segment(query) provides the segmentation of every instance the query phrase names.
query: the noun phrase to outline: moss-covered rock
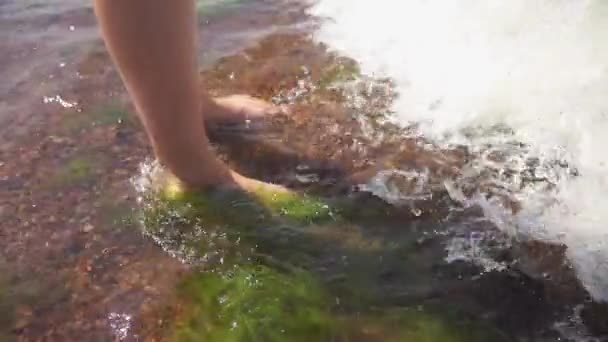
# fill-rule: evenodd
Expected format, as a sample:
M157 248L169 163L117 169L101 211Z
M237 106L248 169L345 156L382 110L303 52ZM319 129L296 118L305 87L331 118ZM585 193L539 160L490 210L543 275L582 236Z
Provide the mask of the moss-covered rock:
M178 181L174 179L168 179L160 195L161 201L170 202L172 206L188 206L188 214L215 221L220 221L231 224L238 224L234 221L240 221L239 226L243 224L254 224L257 220L251 220L253 216L259 219L270 219L274 217L281 217L299 223L310 223L329 220L333 218L330 206L320 198L294 192L284 191L277 192L262 188L250 192L232 191L199 193L185 191Z
M177 323L173 341L235 341L331 341L336 334L338 321L329 314L328 299L322 288L309 273L301 272L290 274L282 273L265 266L242 266L224 274L212 273L202 273L187 279L181 286L182 299L185 304L182 319Z
M197 274L186 279L180 288L182 308L179 318L174 326L173 341L235 341L372 341L459 342L479 342L508 341L507 337L481 323L472 321L448 310L428 309L422 307L384 310L370 309L353 314L336 311L336 303L319 282L310 273L298 271L292 273L279 271L266 266L235 267L231 272Z
M144 195L143 208L141 219L143 231L152 237L166 250L183 260L194 261L202 261L211 267L217 267L223 264L239 263L253 257L260 251L269 251L280 246L287 248L288 241L280 237L288 236L296 231L306 231L310 225L333 221L334 217L329 206L320 199L295 193L273 193L263 190L247 193L235 191L229 192L223 191L200 193L182 191L180 184L170 180L160 191L150 191Z
M328 220L332 218L332 211L329 204L318 198L292 192L274 192L263 189L260 189L253 194L256 200L266 208L273 213L292 220L302 223L310 223Z
M441 308L437 310L418 309L418 304L424 305L432 288L433 250L420 245L415 231L404 230L385 236L388 232L365 230L359 225L368 223L390 225L393 221L401 228L406 221L400 211L369 196L350 196L329 200L293 193L273 193L263 189L249 193L237 192L218 192L196 193L185 191L175 180L164 183L159 190L146 192L142 219L145 231L164 247L187 261L201 262L205 272L188 277L181 288L182 308L174 326L173 340L178 341L422 341L436 342L489 341L504 341L504 337L489 328ZM395 294L386 294L387 288L409 294L395 303ZM387 279L403 285L386 286ZM405 308L395 309L394 304Z

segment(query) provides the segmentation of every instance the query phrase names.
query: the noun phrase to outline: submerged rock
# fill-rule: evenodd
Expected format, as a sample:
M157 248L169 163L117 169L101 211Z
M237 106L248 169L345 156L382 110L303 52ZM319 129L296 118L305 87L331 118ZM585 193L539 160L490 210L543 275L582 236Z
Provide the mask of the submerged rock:
M508 341L505 336L469 319L419 307L376 312L371 310L353 315L331 309L336 306L322 286L310 273L300 271L293 273L277 271L264 266L237 267L224 273L202 273L185 280L180 288L182 305L172 340L177 341L345 341L396 341L457 342L477 342Z
M176 339L241 340L290 340L292 332L302 331L303 340L352 341L498 341L528 339L555 339L559 334L554 328L555 322L564 319L586 294L563 260L563 249L540 242L511 241L483 216L480 208L462 208L447 184L460 176L460 169L473 156L464 148L441 149L390 123L390 103L394 98L389 80L373 80L361 74L355 64L298 35L277 35L267 39L240 54L220 60L215 67L202 73L205 87L213 94L249 93L290 107L290 114L269 119L263 131L210 131L220 154L230 166L249 176L283 184L295 189L291 194L275 194L262 191L247 194L227 193L187 194L174 183L143 195L142 229L167 251L201 270L190 278L182 299L185 316L178 317ZM468 260L445 258L452 237L472 245ZM482 254L502 267L486 269L470 263ZM268 288L242 289L243 279L263 278ZM221 307L222 294L235 291L243 295L231 304ZM268 322L241 310L252 305L266 314ZM504 246L497 241L474 242L481 235L509 240ZM295 303L301 302L310 315L291 322L302 314ZM240 323L252 319L253 331ZM308 292L304 292L297 282L308 284ZM269 324L286 330L261 328Z
M176 325L173 340L178 341L331 341L337 333L338 322L330 315L327 295L313 277L305 273L286 274L263 266L236 267L222 274L214 273L203 273L186 279L180 289L183 304L181 317Z

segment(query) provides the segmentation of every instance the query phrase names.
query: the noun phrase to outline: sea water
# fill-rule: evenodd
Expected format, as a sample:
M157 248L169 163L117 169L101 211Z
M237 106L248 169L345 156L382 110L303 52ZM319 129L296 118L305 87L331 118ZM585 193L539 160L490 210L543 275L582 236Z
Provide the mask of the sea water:
M323 21L314 37L341 53L357 60L366 74L392 78L400 97L394 102L392 119L405 126L416 126L415 134L431 141L438 147L465 146L478 157L461 170L461 175L449 188L460 189L489 169L492 185L519 203L520 209L512 210L480 189L472 195L457 199L466 205L479 205L500 229L514 236L567 244L567 256L583 284L596 300L608 301L608 152L608 96L608 2L600 0L377 0L320 0L312 5L310 13Z

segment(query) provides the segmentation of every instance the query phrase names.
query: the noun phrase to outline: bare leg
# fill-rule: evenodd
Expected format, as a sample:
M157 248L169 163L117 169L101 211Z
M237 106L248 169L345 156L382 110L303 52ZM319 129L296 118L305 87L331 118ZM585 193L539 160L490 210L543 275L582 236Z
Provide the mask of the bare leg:
M165 0L95 0L95 7L107 47L135 104L159 160L186 185L195 188L206 188L212 186L238 186L248 188L261 186L263 183L248 179L230 170L214 155L205 132L204 121L199 112L206 113L217 109L217 105L209 97L201 96L199 89L199 78L196 51L197 20L194 0L169 1Z

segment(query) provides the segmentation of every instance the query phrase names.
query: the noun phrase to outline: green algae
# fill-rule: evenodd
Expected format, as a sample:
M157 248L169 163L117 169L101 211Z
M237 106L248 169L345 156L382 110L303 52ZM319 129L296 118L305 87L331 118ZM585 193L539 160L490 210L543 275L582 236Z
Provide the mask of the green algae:
M63 134L72 135L86 131L94 127L104 127L132 122L134 115L123 107L118 105L107 105L87 112L75 111L68 112L64 114L59 125L59 133Z
M304 223L309 223L326 221L333 218L330 205L319 198L292 192L275 192L264 190L255 191L255 197L262 205L273 213L297 222Z
M169 185L161 192L153 192L147 195L140 221L145 234L152 236L163 248L186 260L204 260L209 267L219 267L223 264L239 263L252 258L273 258L267 254L274 251L281 253L285 250L291 250L289 237L309 230L311 224L333 221L329 207L321 200L310 196L294 194L274 194L262 191L251 193L218 191L214 192L198 193L182 191L174 185ZM290 261L305 259L311 248L304 247L297 253L289 254Z
M177 325L173 339L177 341L330 341L335 334L338 322L330 315L327 296L320 285L310 274L303 272L289 274L280 272L265 266L254 266L236 267L233 271L222 274L214 273L203 273L192 276L183 283L180 289L183 299L186 304L185 314Z
M183 309L173 323L172 337L174 341L367 341L478 342L507 341L504 337L489 327L441 307L429 310L424 305L431 279L432 257L417 249L416 236L405 231L397 238L399 242L362 230L357 221L379 223L389 221L398 212L374 200L328 200L306 195L260 191L252 193L223 192L191 193L171 185L158 192L151 193L144 207L143 226L164 247L178 252L186 259L203 262L203 272L188 276L179 288ZM412 283L403 287L404 291L414 291L414 295L396 309L382 282L386 264L393 265L394 280Z
M334 219L330 205L320 198L288 191L271 191L261 188L249 193L238 191L221 191L201 193L182 191L179 184L169 184L160 196L161 201L167 202L173 207L187 207L185 214L204 218L213 222L219 221L240 226L254 224L260 220L269 220L273 218L283 218L295 223L306 224L331 220Z
M178 182L171 180L161 192L152 195L174 207L187 206L189 214L207 219L212 218L214 222L219 221L234 225L255 224L257 219L265 219L278 218L285 219L289 222L303 225L322 224L339 221L359 222L363 221L368 222L382 220L403 215L398 215L399 209L381 200L374 198L362 200L355 198L337 198L329 199L293 191L273 191L263 188L247 193L241 191L200 193L184 191Z
M91 178L92 174L94 170L94 166L92 160L85 158L76 158L69 161L64 172L61 176L75 182L79 182Z
M319 255L319 249L339 250L346 255L381 255L386 247L387 241L380 237L373 237L363 233L358 223L373 220L380 222L390 213L385 206L368 203L359 211L351 201L338 201L292 192L271 192L263 189L252 193L236 192L213 192L199 193L182 191L178 184L169 183L160 191L152 191L145 196L143 211L140 220L144 233L151 236L167 250L174 251L187 260L203 259L207 261L213 255L213 259L233 262L259 257L281 262L288 270L290 264L299 267L309 267Z
M53 188L60 188L77 186L86 184L95 180L97 171L104 166L104 160L97 155L89 154L83 154L81 155L73 156L62 165L49 180L48 185Z
M199 273L187 278L180 287L181 300L184 304L183 312L175 324L172 340L177 342L202 341L337 341L371 341L456 342L500 342L509 340L503 334L481 323L441 308L428 308L421 306L409 308L367 309L359 310L356 314L341 312L324 286L310 273L302 271L284 272L265 266L252 266L238 267L227 273Z

